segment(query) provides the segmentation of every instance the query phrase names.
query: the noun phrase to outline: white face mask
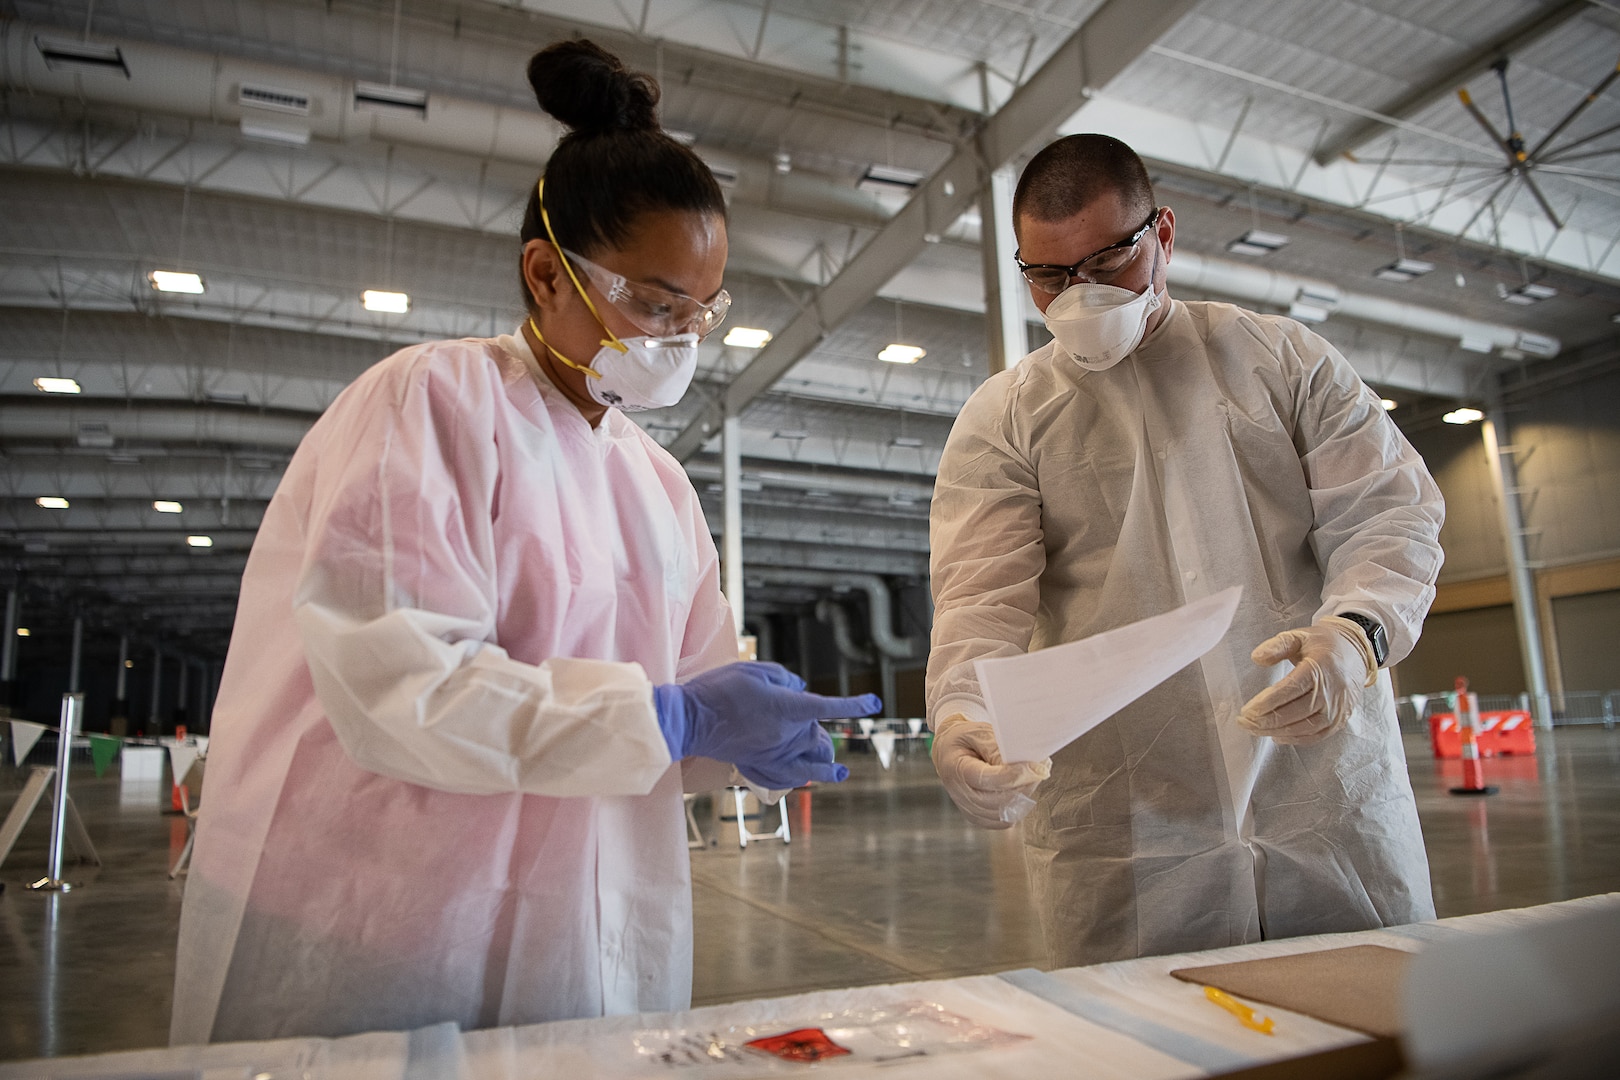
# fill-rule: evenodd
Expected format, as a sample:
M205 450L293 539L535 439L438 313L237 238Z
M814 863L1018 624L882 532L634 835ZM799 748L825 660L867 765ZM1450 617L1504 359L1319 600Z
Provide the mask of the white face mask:
M640 337L620 339L627 351L621 352L607 345L600 348L589 368L601 377L586 379L589 395L600 404L628 411L641 411L672 406L680 401L694 377L697 355L698 334L688 333L669 337Z
M1113 366L1136 349L1144 336L1148 319L1161 305L1159 293L1154 289L1150 277L1150 284L1139 294L1117 287L1093 283L1077 283L1058 295L1049 305L1044 315L1046 325L1064 352L1089 371L1103 371Z

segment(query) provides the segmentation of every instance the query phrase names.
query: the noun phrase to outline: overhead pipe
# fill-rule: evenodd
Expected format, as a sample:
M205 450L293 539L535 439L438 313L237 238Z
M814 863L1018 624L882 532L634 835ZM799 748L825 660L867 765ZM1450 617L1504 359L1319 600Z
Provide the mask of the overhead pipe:
M76 440L85 426L92 425L97 434L122 442L179 442L218 443L294 450L318 417L267 413L256 410L216 407L150 406L130 407L124 404L75 403L69 404L31 400L24 404L0 404L0 429L8 439Z
M35 42L68 39L73 33L58 27L12 22L0 30L0 68L5 86L13 90L219 123L241 123L293 143L317 138L337 143L375 140L447 151L459 155L538 165L547 159L561 134L559 126L536 108L506 106L431 92L420 109L360 103L356 97L358 80L316 71L267 64L223 53L209 53L127 38L97 37L97 43L118 47L127 72L93 72L74 65L51 71Z
M1168 283L1177 287L1203 291L1243 301L1288 309L1303 292L1339 298L1333 315L1459 342L1464 338L1489 343L1494 350L1521 348L1522 328L1472 319L1447 311L1365 294L1346 292L1329 282L1292 275L1257 265L1212 257L1178 249L1167 267ZM1551 355L1556 355L1562 344L1553 338Z
M761 612L754 621L754 627L756 639L756 655L761 660L775 661L778 659L774 629L770 615Z
M743 473L745 481L757 481L766 487L803 491L824 491L830 494L897 500L926 506L933 496L933 484L906 480L897 475L893 480L873 476L851 475L831 475L824 468L820 471L806 467L797 468L774 462L767 468L746 468ZM690 460L684 464L689 477L695 482L723 482L723 470L720 464L706 460Z
M505 105L429 91L423 109L355 107L357 80L321 72L132 39L99 36L97 42L119 48L129 75L48 68L34 42L71 36L59 28L18 22L0 24L0 84L13 90L216 123L257 125L259 131L347 144L371 140L540 169L549 158L563 130L534 105ZM892 214L881 201L841 180L798 167L784 176L772 159L701 145L694 147L734 198L799 216L867 228L880 228ZM278 103L244 104L242 86L287 92L307 99L307 113ZM958 220L941 231L945 240L974 244L972 223ZM509 227L504 216L491 219L490 226L498 232Z
M842 604L830 599L822 599L817 602L815 609L816 619L832 629L836 649L840 657L863 664L870 664L874 661L871 651L855 642L847 610Z
M871 574L771 567L756 567L749 570L750 576L766 582L816 587L860 589L866 593L869 601L870 638L879 651L894 659L914 659L925 653L925 645L920 638L901 638L893 631L892 600L887 583L879 575Z
M299 127L313 137L341 143L367 139L539 167L549 156L560 133L557 125L537 109L501 105L432 92L424 110L355 108L355 79L124 38L98 38L121 49L129 75L48 69L34 41L70 36L59 28L11 21L0 25L0 83L13 90L220 123L259 122ZM1182 250L1167 267L1170 283L1244 301L1286 307L1292 304L1301 290L1341 292L1328 283ZM1488 340L1495 349L1520 349L1520 328L1466 318L1451 312L1364 294L1342 293L1338 311L1346 317L1452 340ZM813 215L842 219L869 214L869 226L880 227L888 218L871 214L870 203L846 186L827 180L818 185L797 169L791 176L794 197ZM779 200L768 193L782 186L771 161L739 158L704 148L718 172L741 177L741 190L774 206ZM241 86L294 91L310 99L307 117L242 104ZM948 230L951 238L978 244L978 228L969 221L955 221Z

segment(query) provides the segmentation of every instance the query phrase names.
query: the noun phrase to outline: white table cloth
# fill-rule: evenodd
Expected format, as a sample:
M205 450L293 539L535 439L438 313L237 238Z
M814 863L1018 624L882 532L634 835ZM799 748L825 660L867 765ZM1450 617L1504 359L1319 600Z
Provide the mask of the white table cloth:
M1464 935L1488 933L1620 903L1620 893L1373 931L1280 940L1200 953L1148 958L1045 973L1029 969L993 975L827 991L706 1007L673 1014L610 1017L460 1033L447 1024L411 1032L371 1033L338 1039L300 1039L177 1048L0 1064L0 1080L136 1080L423 1080L462 1077L480 1080L529 1080L534 1077L618 1078L788 1075L811 1072L801 1065L769 1063L758 1068L672 1068L636 1051L636 1035L668 1029L721 1033L745 1025L775 1032L818 1025L824 1015L913 1001L931 1002L971 1021L1028 1038L985 1048L875 1066L829 1060L812 1071L839 1080L880 1074L889 1080L985 1077L1015 1080L1072 1073L1081 1062L1088 1077L1157 1080L1198 1077L1346 1045L1366 1037L1286 1010L1263 1007L1277 1022L1272 1037L1253 1032L1207 1001L1200 987L1169 976L1173 969L1369 944L1417 952L1427 944Z

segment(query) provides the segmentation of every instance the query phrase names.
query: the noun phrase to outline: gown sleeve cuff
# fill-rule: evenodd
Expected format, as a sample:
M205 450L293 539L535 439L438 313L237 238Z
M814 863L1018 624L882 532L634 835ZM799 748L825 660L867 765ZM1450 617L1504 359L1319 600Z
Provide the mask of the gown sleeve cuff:
M936 702L929 716L930 728L936 731L940 722L949 716L960 714L975 722L989 723L990 719L988 709L980 696L959 693L949 695Z

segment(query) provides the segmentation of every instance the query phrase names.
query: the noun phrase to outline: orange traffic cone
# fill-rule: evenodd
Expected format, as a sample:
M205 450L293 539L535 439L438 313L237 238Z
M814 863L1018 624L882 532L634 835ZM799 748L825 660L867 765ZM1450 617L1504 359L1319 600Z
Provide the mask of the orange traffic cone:
M1459 676L1456 680L1455 706L1460 738L1460 751L1463 773L1463 786L1450 788L1450 792L1455 795L1490 795L1499 791L1495 786L1485 786L1477 739L1480 722L1477 696L1468 690L1468 680Z

